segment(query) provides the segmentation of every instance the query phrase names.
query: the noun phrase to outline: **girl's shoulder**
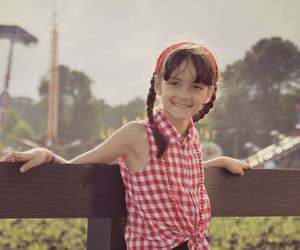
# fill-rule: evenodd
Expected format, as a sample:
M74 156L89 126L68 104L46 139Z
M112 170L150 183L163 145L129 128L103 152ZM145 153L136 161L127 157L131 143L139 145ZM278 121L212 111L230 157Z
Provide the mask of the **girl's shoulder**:
M131 145L136 146L136 143L143 142L146 140L147 140L147 132L145 127L143 124L143 120L142 122L136 121L132 121L128 123L123 127L124 133L126 136L128 143L129 141Z
M126 126L126 130L131 131L133 131L139 133L146 133L145 127L144 125L144 121L131 121L127 123L124 127L125 128Z
M148 145L147 132L146 128L143 123L143 122L132 121L127 124L123 127L125 136L127 141L128 154L125 157L125 161L127 166L130 171L139 171L143 169L147 164L149 157L148 151L149 151Z

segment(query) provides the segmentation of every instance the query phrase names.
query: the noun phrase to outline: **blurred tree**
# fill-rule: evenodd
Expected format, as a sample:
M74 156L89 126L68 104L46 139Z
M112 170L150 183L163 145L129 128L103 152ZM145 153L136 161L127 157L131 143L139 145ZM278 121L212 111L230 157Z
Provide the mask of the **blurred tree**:
M122 126L122 122L131 120L144 118L144 108L145 104L143 99L137 98L131 101L127 104L114 107L107 105L103 100L94 98L91 89L92 81L83 72L73 71L66 66L61 65L59 68L59 96L58 145L65 145L77 139L81 139L83 143L75 148L58 147L56 152L67 158L70 158L91 148L100 143L110 134L115 130ZM12 102L12 108L16 111L11 111L10 118L7 122L5 133L14 134L16 142L18 137L29 140L31 145L35 143L44 146L46 141L47 121L48 89L49 80L47 74L42 77L38 88L41 99L36 103L31 99L27 97L15 97ZM17 124L20 119L25 121L19 124L19 128L12 130L13 124ZM17 147L15 142L10 146L17 150L21 144ZM27 148L29 147L24 145L20 147ZM32 126L33 130L29 127Z
M46 115L45 110L47 110L47 104L45 100L37 102L37 103L29 97L16 97L12 99L11 109L15 109L17 111L21 118L25 120L32 128L35 134L39 144L40 142L41 144L41 138L45 136L46 122Z
M58 144L61 145L78 139L82 140L83 144L76 148L60 153L70 156L83 151L91 147L95 142L95 138L92 137L97 134L99 123L99 116L107 107L103 101L96 100L92 94L91 87L92 82L89 77L82 72L70 70L67 66L60 65L58 69L59 83L58 98L59 102L58 115ZM49 81L46 75L42 80L38 90L43 101L46 101L48 97L48 87Z
M144 116L145 106L145 101L142 99L138 97L128 103L124 105L119 105L115 107L111 107L107 109L105 114L101 119L101 124L103 124L105 128L110 128L117 129L123 125L123 121L127 120L128 121L139 119L139 118L144 119L145 115Z
M300 52L296 45L291 42L277 37L268 39L263 39L253 46L244 59L243 72L245 77L245 81L251 93L252 91L255 108L264 114L258 122L260 122L260 126L263 127L265 132L270 131L276 126L282 126L282 115L280 105L282 105L280 97L290 92L293 87L299 88L300 72Z
M4 125L4 133L5 135L4 148L8 146L15 150L27 150L30 148L27 146L23 145L20 141L20 139L23 139L36 140L36 137L30 125L23 119L21 117L16 110L9 108L6 113L6 117Z
M241 150L246 142L250 140L261 147L267 146L271 141L269 133L275 129L290 133L294 125L295 119L290 119L294 114L293 102L299 97L299 92L300 68L300 53L298 47L291 42L277 37L267 39L262 39L249 50L243 60L240 60L226 67L223 77L224 77L225 94L223 98L223 105L216 104L217 110L213 115L215 120L215 126L218 132L218 140L227 154L237 157L245 156L246 151Z

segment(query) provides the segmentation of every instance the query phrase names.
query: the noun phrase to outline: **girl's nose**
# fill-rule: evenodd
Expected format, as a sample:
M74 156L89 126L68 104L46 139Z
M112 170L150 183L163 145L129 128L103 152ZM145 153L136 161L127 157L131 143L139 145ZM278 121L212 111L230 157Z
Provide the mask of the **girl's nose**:
M190 98L190 92L187 88L181 87L183 88L180 88L177 94L177 96L183 99L187 99Z

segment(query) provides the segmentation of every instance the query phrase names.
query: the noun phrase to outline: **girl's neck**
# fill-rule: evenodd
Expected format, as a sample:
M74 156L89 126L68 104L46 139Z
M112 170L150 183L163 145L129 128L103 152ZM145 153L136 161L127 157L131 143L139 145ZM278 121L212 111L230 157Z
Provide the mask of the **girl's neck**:
M183 138L187 135L188 131L188 127L190 122L190 120L179 120L173 119L168 116L168 114L164 113L164 114L168 120L173 126L176 130L182 137Z

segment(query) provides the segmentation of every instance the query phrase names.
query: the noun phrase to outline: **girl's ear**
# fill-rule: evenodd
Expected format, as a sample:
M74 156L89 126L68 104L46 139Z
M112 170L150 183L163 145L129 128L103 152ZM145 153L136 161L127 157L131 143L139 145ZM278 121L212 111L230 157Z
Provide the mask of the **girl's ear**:
M204 104L206 104L210 101L215 90L215 87L213 86L209 86L208 90L205 97Z
M160 95L161 93L161 86L162 88L161 83L161 81L157 75L155 75L154 78L154 89L157 95Z

